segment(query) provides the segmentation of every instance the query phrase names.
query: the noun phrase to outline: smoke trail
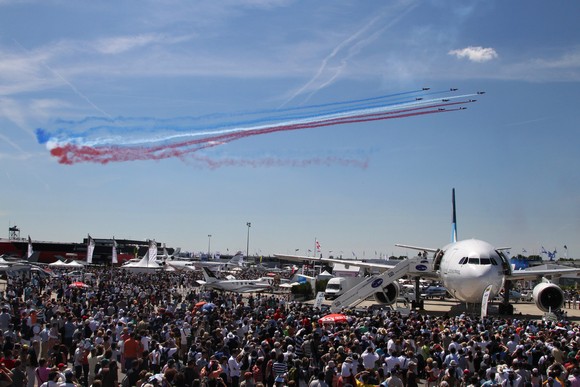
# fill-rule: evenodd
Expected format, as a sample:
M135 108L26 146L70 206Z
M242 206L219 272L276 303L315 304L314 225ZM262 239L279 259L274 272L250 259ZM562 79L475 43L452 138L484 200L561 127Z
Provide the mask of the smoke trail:
M196 117L180 117L169 119L158 119L149 117L131 118L116 118L90 117L77 121L58 121L63 126L51 132L40 127L36 132L38 142L46 145L52 155L57 158L59 163L72 165L81 162L102 163L144 160L159 160L171 158L191 159L204 162L208 168L230 165L252 166L285 165L293 166L338 164L365 167L367 161L335 158L314 158L309 160L295 161L268 159L248 161L232 160L210 160L194 154L206 149L212 148L241 139L265 134L408 117L461 110L463 105L475 101L466 99L476 94L452 95L446 98L423 98L431 95L450 92L425 92L429 89L423 89L375 97L276 110L264 110L231 114L219 114Z

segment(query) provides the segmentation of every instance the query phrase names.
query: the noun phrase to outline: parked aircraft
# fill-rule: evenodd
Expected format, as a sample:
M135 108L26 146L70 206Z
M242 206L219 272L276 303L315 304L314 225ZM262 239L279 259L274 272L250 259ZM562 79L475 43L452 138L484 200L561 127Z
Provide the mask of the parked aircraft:
M177 258L166 260L166 263L171 266L178 270L188 269L189 270L198 270L204 267L210 268L215 271L227 270L236 267L243 268L247 264L244 260L245 255L241 252L237 252L231 259L227 261L223 260L213 260L211 261L201 260L183 259Z
M266 277L254 280L228 279L222 280L217 278L215 274L207 267L202 267L202 271L204 276L205 281L196 281L199 283L206 287L207 287L219 290L231 291L239 293L252 292L260 292L268 290L272 288L273 282L273 278Z
M557 276L566 273L579 273L580 269L523 270L513 271L508 260L502 251L507 248L496 248L489 243L481 240L473 239L458 241L455 204L455 189L452 193L453 218L451 243L441 248L431 248L398 244L395 246L422 251L423 258L427 258L425 252L434 253L433 259L425 259L424 271L419 276L439 280L451 295L458 300L473 304L482 304L485 289L491 284L490 300L494 298L505 285L509 288L510 281L525 279L530 280L537 279L541 281L533 290L533 298L536 305L539 309L545 312L559 310L564 304L564 294L560 287L550 281L546 276ZM379 302L390 303L394 302L398 295L398 286L396 282L382 288L378 288L375 297ZM333 263L341 263L353 266L380 268L384 270L393 269L393 265L379 264L375 263L371 264L359 261L320 258L315 260ZM513 311L513 306L505 299L500 306L500 313L508 314ZM275 254L277 258L313 261L313 257L304 257Z

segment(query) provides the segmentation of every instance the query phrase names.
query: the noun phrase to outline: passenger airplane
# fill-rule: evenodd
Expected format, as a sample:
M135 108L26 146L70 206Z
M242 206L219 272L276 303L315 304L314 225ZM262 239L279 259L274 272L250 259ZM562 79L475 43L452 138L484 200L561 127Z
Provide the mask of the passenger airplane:
M271 289L273 284L273 279L265 277L255 280L246 280L230 279L220 280L215 275L208 267L202 267L204 277L205 281L196 281L199 283L206 287L207 287L219 290L231 291L239 293L252 292L262 292Z
M532 269L513 271L506 256L501 252L507 248L496 248L489 243L481 240L473 239L458 241L455 204L455 188L452 192L453 213L451 243L441 248L431 248L398 244L395 246L427 252L434 253L434 259L425 259L425 263L429 264L432 270L424 269L420 277L436 278L440 280L452 296L461 301L473 304L482 304L485 289L492 284L490 299L497 295L508 281L524 279L532 280L537 279L542 281L533 288L533 298L536 305L539 309L545 312L557 310L563 306L564 300L564 294L560 287L550 282L545 276L555 276L567 273L579 273L580 269L533 270ZM385 270L391 269L395 266L373 263L373 264L349 260L303 257L275 254L278 258L294 260L316 260L332 263L341 263L353 266L376 268ZM394 302L398 296L398 286L396 282L391 285L397 288L388 290L396 296L386 299L381 295L375 295L375 299L390 303ZM504 313L509 314L513 307L505 301L500 310Z

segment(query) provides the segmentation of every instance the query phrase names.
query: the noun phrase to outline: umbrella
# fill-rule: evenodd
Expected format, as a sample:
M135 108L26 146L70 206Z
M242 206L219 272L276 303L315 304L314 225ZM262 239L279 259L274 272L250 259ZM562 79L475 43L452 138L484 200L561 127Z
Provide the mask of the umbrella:
M90 286L82 282L78 281L77 281L72 283L68 286L71 288L87 288Z
M329 314L320 318L318 322L322 324L327 323L345 323L347 322L347 318L345 315L341 314L333 313L334 314Z
M201 308L203 305L207 304L206 301L202 301L198 302L195 304L195 308Z
M214 303L206 303L200 308L203 310L208 312L213 310L216 306Z

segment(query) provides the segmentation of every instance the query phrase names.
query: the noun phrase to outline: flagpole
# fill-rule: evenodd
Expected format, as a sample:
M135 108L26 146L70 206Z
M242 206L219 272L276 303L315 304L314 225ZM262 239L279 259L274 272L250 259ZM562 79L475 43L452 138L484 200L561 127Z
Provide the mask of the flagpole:
M315 236L314 244L313 255L313 257L316 257L316 252L317 252L316 248L316 244L317 240Z

